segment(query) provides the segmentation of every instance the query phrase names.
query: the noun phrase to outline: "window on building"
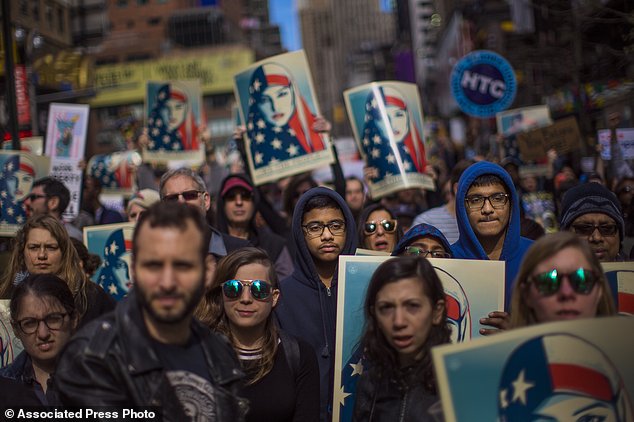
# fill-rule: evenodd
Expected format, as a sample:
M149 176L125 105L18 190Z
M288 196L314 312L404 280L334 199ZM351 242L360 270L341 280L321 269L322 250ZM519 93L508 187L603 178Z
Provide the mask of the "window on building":
M32 16L34 20L34 21L39 22L40 16L39 1L34 1L32 7Z
M149 26L155 26L161 23L161 17L151 17L153 18L149 18L147 22Z
M58 30L60 34L63 34L65 29L64 11L61 7L57 9L57 16Z
M19 4L19 10L22 15L27 16L28 16L28 0L21 0Z
M48 2L45 6L45 20L48 27L48 28L52 29L53 27L53 9L52 7Z

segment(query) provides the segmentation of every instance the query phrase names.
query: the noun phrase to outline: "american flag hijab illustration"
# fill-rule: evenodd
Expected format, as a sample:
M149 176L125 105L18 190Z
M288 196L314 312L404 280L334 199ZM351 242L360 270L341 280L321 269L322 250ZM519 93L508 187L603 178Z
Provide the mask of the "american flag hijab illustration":
M361 141L369 166L377 168L379 175L377 181L387 176L398 175L404 172L413 172L424 173L426 166L426 162L424 146L419 131L409 110L403 94L395 88L386 86L380 86L375 88L368 94L365 105L365 118ZM396 148L391 147L394 143Z
M320 135L311 129L315 121L315 117L304 98L295 85L289 72L280 65L272 63L267 63L255 69L251 77L249 87L249 109L247 121L247 134L250 141L250 146L253 163L256 169L267 165L301 156L324 149L324 144Z
M498 397L499 422L518 422L540 420L568 420L583 421L606 420L624 422L633 420L631 402L620 375L608 357L593 344L571 334L550 334L527 341L515 349L506 362L499 386Z
M166 82L159 87L155 98L155 102L148 119L148 129L150 137L149 150L156 151L175 152L186 150L195 150L199 149L198 136L198 128L186 93Z
M121 299L126 295L131 285L130 277L130 256L132 248L132 229L130 228L124 232L124 229L118 229L112 232L108 237L104 246L103 258L103 262L97 277L97 282L103 289L117 300Z
M35 164L25 155L16 154L14 155L4 155L0 157L5 159L4 163L0 164L0 224L23 224L26 220L26 213L23 204L24 199L30 194L35 175Z

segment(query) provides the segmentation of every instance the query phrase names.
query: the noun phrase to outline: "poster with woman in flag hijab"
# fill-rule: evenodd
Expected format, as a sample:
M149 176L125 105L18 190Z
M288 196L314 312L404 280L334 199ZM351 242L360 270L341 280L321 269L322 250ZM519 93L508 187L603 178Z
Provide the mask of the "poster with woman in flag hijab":
M120 195L127 197L133 194L136 189L136 172L137 168L142 162L141 155L135 151L127 150L129 151L121 151L108 154L100 154L92 156L88 163L86 170L88 175L97 179L101 185L103 194Z
M204 122L204 116L200 83L196 81L170 81L166 82L147 82L147 87L145 103L146 119L149 141L143 152L143 158L144 162L161 163L166 163L170 161L188 161L191 165L202 164L204 160L204 143L200 139Z
M50 158L36 155L21 151L0 151L0 236L14 236L17 231L24 223L28 216L23 202L30 196L34 181L48 175L50 170Z
M371 175L369 188L373 198L378 198L406 188L417 187L434 190L433 179L426 173L427 163L423 138L423 120L419 94L415 84L385 81L372 83L353 88L344 92L344 99L359 151L365 161Z
M313 87L311 74L303 50L271 57L255 64L234 76L234 92L239 104L240 120L246 124L245 143L249 168L254 182L257 185L318 168L333 162L333 156L328 135L318 132L315 127L315 123L320 113Z

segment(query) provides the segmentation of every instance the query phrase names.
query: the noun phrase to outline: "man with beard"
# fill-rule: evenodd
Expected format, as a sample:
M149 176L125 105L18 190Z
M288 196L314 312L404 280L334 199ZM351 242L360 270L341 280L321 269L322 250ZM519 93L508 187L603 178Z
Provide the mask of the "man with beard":
M69 344L59 363L55 377L63 404L70 406L115 406L119 408L133 406L153 406L165 421L200 420L226 421L243 420L247 405L237 395L243 375L232 348L226 339L213 333L193 318L193 313L210 279L207 275L212 261L208 253L209 229L202 215L197 209L178 203L168 204L160 203L153 206L141 215L134 232L132 256L132 273L134 287L128 297L111 313L91 323L78 332Z

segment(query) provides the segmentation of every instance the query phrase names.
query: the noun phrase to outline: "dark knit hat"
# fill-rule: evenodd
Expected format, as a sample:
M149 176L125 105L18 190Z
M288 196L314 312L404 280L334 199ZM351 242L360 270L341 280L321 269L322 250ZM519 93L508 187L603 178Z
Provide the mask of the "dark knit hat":
M564 195L562 202L560 225L562 229L569 229L575 219L582 215L590 213L601 213L609 216L615 221L618 227L621 241L623 239L624 233L624 221L619 202L615 194L599 183L587 183L570 188Z

